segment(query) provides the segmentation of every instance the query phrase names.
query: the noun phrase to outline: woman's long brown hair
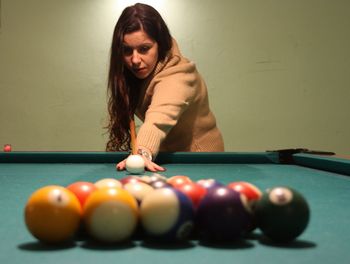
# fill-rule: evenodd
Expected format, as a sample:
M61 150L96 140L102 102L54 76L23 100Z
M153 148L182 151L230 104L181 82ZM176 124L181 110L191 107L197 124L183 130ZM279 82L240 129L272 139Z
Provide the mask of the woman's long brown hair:
M106 147L106 151L126 151L130 150L130 139L129 126L131 118L133 118L139 97L139 91L138 87L142 80L137 79L124 65L123 56L123 43L124 35L130 33L135 32L142 29L147 33L149 37L156 41L158 45L158 60L163 61L172 47L172 38L168 28L158 11L148 5L138 3L132 6L125 8L120 17L115 27L113 37L111 50L109 74L108 79L108 101L109 123L106 128L108 129L109 137Z

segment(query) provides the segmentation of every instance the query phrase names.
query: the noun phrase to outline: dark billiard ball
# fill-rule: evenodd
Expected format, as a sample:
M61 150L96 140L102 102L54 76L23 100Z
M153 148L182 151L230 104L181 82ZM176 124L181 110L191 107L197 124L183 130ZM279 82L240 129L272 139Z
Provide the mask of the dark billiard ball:
M140 213L141 223L146 235L150 238L162 241L173 241L186 240L191 233L194 222L194 211L192 203L188 197L179 191L173 188L159 188L161 189L156 189L148 194L142 201L140 208Z
M248 182L242 181L239 181L235 182L231 182L226 186L238 192L242 195L244 195L247 201L250 211L252 214L251 222L247 227L247 231L248 233L252 231L256 228L256 222L254 214L252 212L252 207L255 202L261 198L262 194L261 190L259 188L252 184Z
M199 204L196 215L196 228L200 239L204 241L215 241L219 242L236 240L242 236L250 222L251 215L248 210L247 206L241 195L237 192L225 186L219 186L208 189L207 193Z
M292 188L284 187L275 187L266 191L261 198L254 204L253 208L257 223L258 226L266 237L277 242L286 242L294 240L297 237L305 230L308 224L310 216L310 210L307 202L301 194Z

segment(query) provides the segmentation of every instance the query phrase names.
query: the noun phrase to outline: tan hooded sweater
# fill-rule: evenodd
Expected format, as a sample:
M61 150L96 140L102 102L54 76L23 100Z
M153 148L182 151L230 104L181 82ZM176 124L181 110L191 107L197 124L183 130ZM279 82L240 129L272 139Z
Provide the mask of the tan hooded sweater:
M195 64L182 56L178 48L176 41L174 39L172 49L170 53L163 62L159 62L154 71L142 84L140 98L136 112L137 117L144 121L138 132L137 140L140 147L144 147L151 151L154 156L161 152L215 152L224 151L224 145L221 133L217 127L215 118L209 107L207 88L205 83L196 68Z

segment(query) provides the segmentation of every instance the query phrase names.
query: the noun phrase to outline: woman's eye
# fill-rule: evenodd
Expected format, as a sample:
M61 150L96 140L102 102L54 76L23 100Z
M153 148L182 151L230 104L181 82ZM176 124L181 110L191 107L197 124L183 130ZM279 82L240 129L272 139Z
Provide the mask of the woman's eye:
M142 54L144 54L148 52L150 48L149 46L143 46L139 48L139 52Z
M132 49L128 47L124 47L123 51L124 55L131 55L132 53Z

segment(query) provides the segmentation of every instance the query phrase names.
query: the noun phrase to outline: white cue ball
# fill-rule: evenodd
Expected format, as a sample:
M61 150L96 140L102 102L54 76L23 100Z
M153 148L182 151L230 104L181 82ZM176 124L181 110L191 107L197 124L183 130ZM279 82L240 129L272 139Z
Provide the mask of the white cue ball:
M144 171L145 167L145 163L143 157L139 155L131 155L127 158L126 163L126 168L128 172L137 174L145 172Z

